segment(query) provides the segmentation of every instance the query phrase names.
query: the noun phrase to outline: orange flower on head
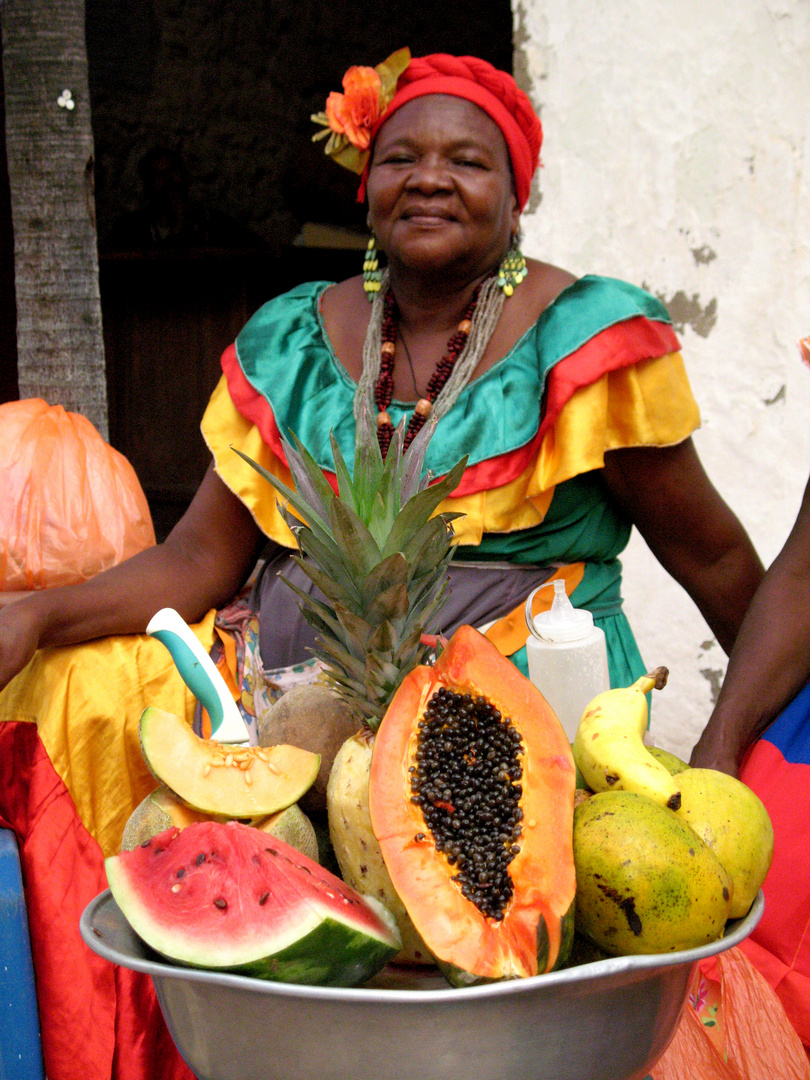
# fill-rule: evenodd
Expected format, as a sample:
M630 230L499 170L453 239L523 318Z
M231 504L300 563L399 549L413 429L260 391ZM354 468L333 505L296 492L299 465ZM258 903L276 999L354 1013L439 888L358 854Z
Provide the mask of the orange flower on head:
M326 115L331 130L346 137L351 144L361 150L366 150L369 146L371 129L381 113L381 77L374 68L354 66L348 69L342 81L344 93L331 92L326 103Z

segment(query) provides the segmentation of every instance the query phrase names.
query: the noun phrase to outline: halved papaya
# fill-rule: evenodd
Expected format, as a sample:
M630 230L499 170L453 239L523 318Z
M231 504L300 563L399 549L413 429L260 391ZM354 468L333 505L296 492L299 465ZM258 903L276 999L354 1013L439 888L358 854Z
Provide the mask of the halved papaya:
M141 750L149 771L184 803L195 810L231 818L256 818L266 816L293 804L312 786L319 769L321 755L285 744L268 747L233 746L199 738L182 718L156 707L148 707L142 714L139 727Z
M539 691L476 629L464 625L456 631L434 666L418 666L406 677L391 702L376 737L371 766L369 796L371 819L391 879L415 926L451 983L459 984L535 975L561 964L573 938L573 906L576 888L572 840L575 770L570 744L558 719Z

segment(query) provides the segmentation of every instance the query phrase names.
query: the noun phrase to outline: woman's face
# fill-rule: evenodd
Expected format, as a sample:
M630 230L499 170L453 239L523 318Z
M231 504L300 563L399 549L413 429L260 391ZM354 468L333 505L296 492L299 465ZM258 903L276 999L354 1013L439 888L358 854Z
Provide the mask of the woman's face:
M399 265L431 275L441 270L456 277L467 276L471 280L496 267L509 247L511 235L517 231L520 213L514 192L508 150L501 130L483 110L465 99L444 95L425 95L402 106L382 127L376 139L367 185L369 209L368 222L392 266Z

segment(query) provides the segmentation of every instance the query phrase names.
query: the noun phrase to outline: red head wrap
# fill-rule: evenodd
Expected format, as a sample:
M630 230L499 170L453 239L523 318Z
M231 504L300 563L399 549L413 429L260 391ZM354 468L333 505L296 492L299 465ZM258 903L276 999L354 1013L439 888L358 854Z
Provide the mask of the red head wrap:
M429 94L445 94L470 100L488 114L502 131L510 154L517 198L521 211L528 200L532 177L538 165L542 138L542 127L528 97L517 85L512 76L475 57L457 57L446 54L434 54L413 59L399 78L395 95L372 129L371 146L383 124L400 107L417 97ZM370 157L363 174L357 201L364 201Z

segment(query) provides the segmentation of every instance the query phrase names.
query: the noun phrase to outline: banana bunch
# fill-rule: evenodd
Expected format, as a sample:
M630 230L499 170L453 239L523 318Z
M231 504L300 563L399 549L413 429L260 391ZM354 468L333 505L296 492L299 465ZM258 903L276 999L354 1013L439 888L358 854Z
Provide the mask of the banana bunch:
M674 811L679 809L681 801L678 779L648 750L643 741L648 725L649 712L646 695L653 688L661 690L666 684L669 669L660 667L640 678L629 687L609 690L597 695L585 708L573 745L575 763L592 791L599 792L622 790L642 794Z

